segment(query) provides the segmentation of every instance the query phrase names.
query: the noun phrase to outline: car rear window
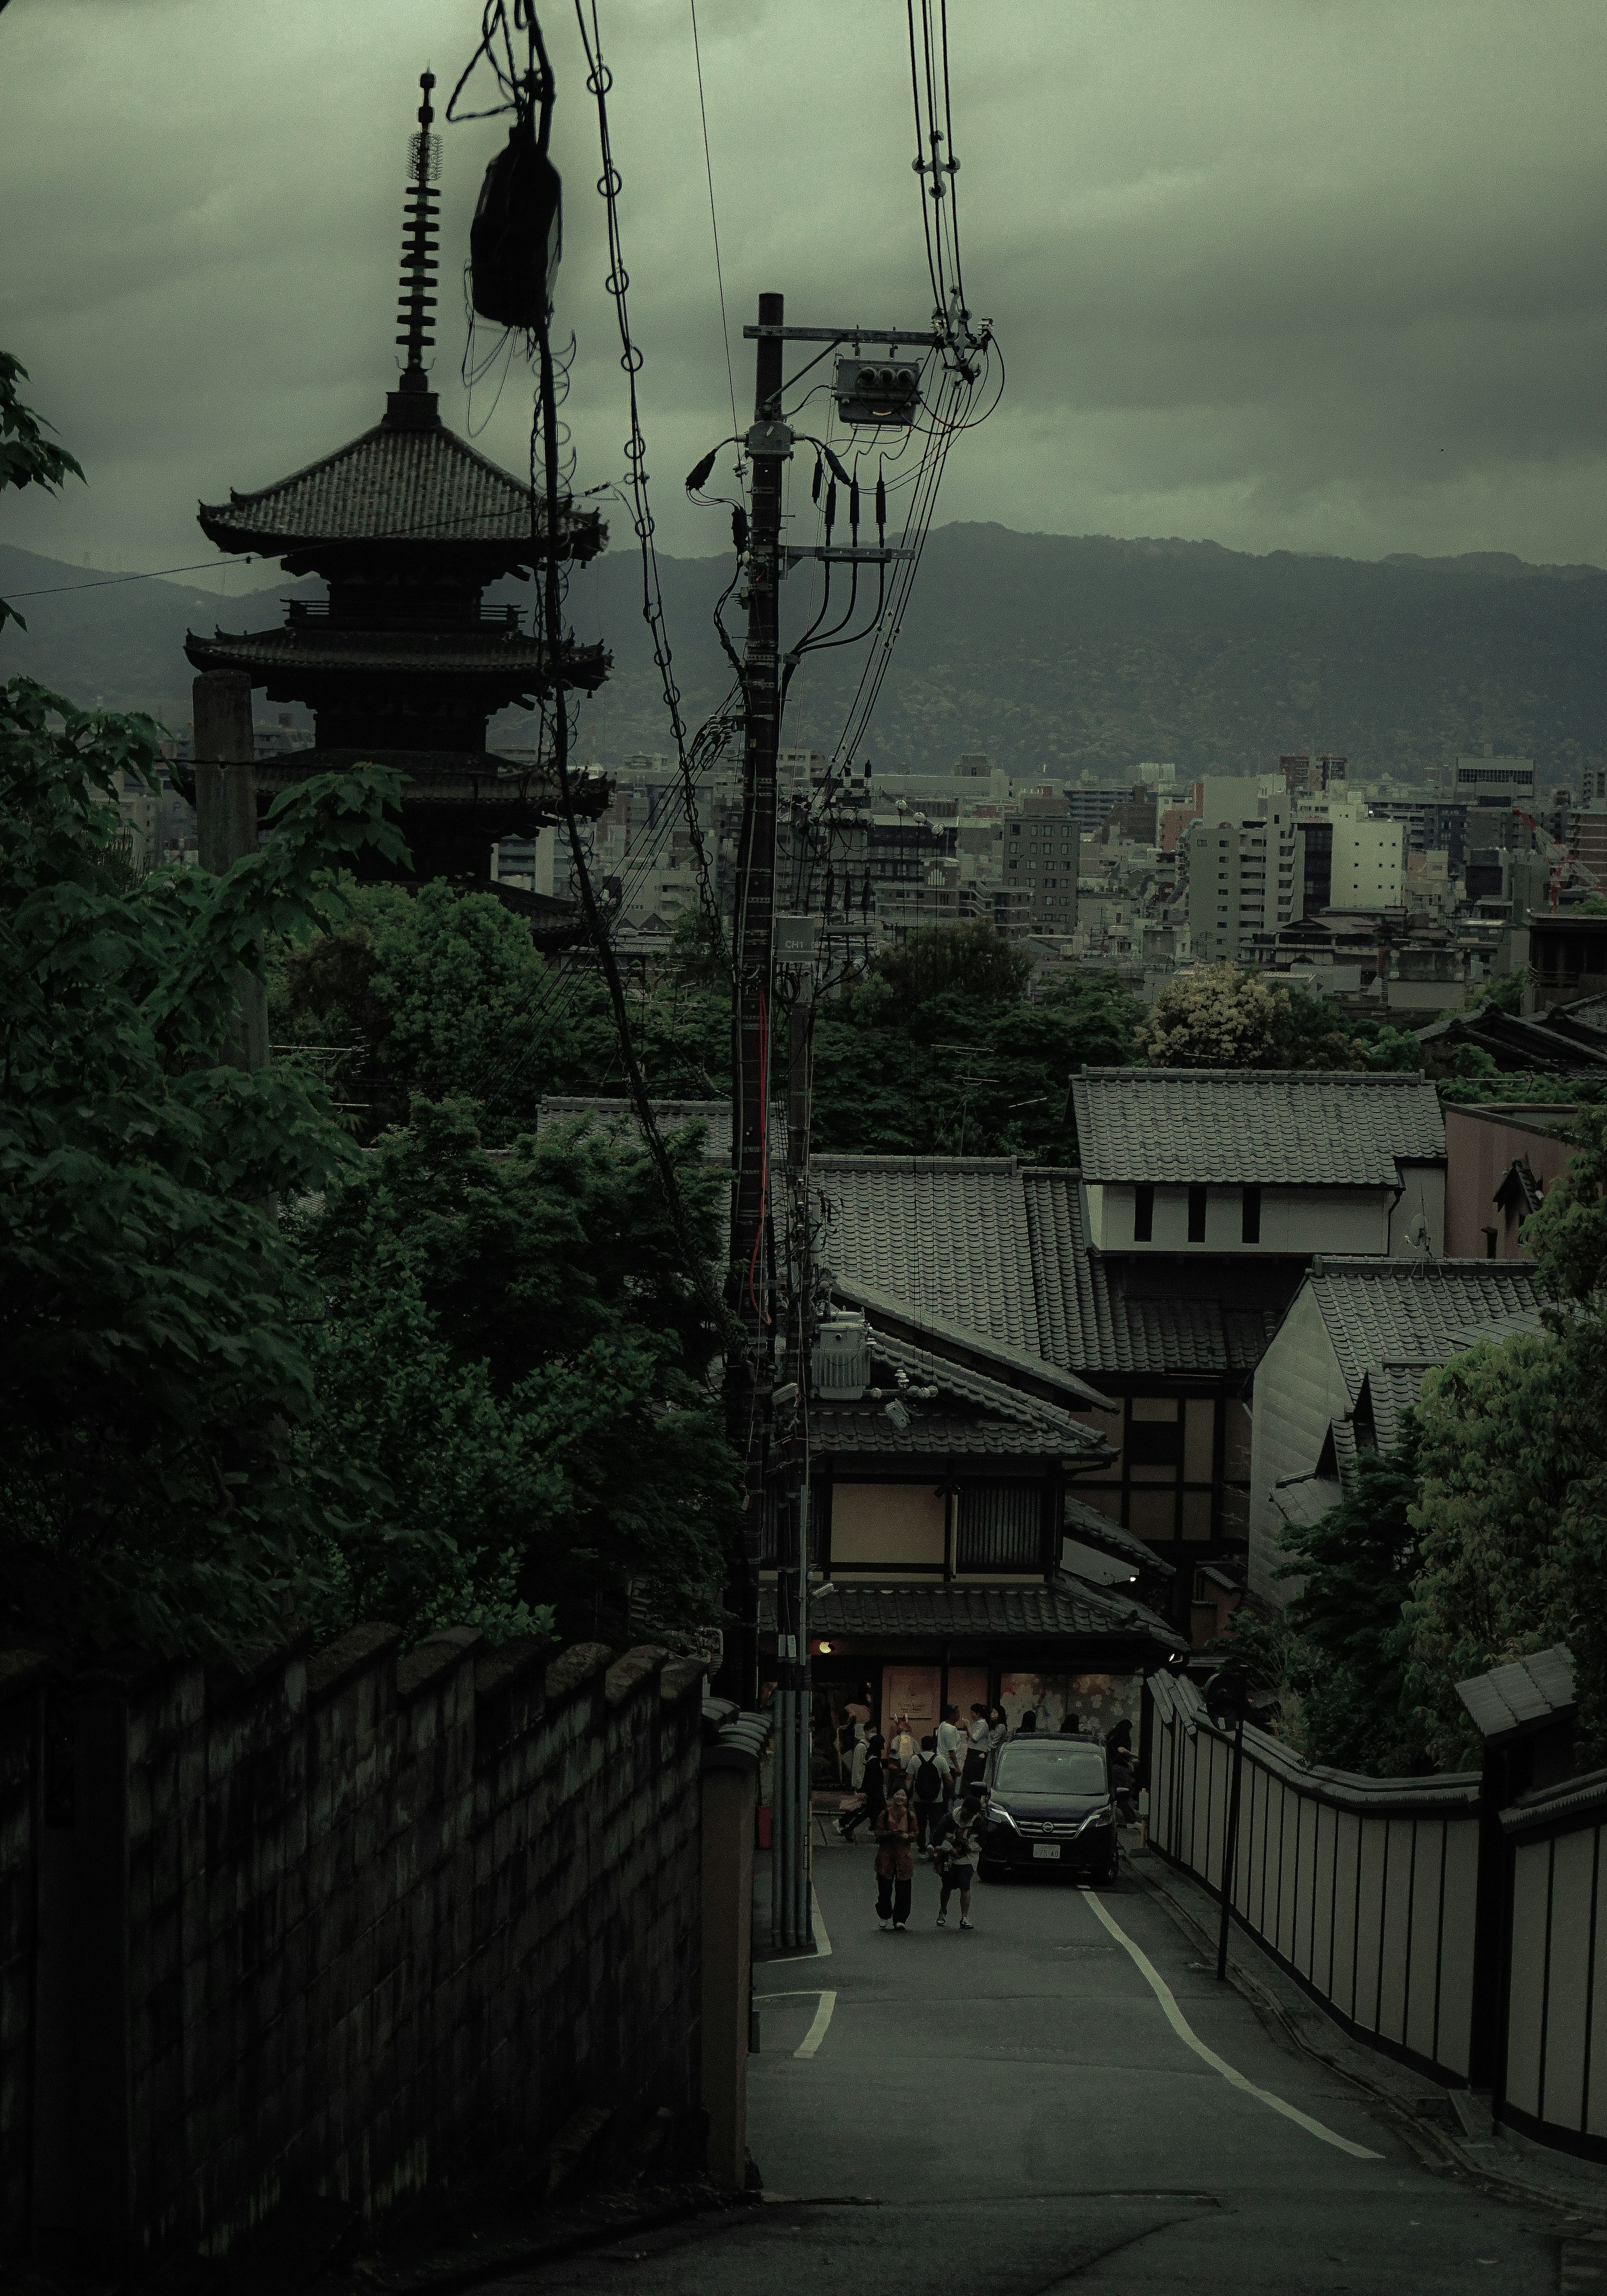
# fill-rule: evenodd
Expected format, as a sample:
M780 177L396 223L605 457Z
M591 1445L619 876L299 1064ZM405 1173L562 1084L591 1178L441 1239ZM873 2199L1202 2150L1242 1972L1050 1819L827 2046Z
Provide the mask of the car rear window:
M1053 1740L1033 1745L1016 1743L1006 1746L1000 1755L996 1783L1000 1786L1030 1791L1081 1792L1102 1792L1108 1786L1104 1750L1090 1743Z

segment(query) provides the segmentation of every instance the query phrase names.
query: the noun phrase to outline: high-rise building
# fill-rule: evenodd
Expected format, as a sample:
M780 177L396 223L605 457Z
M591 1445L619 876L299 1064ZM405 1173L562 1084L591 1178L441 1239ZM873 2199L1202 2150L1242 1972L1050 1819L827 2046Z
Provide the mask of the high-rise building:
M1332 853L1327 906L1339 910L1398 908L1405 905L1406 824L1399 821L1373 819L1360 808L1335 808L1332 817Z
M1199 962L1246 961L1256 935L1274 932L1303 914L1304 837L1295 817L1294 800L1283 791L1278 795L1261 794L1256 813L1236 818L1200 818L1190 824L1185 843L1188 869L1188 914L1192 951Z
M1535 759L1515 755L1496 755L1488 748L1481 756L1457 756L1452 764L1439 770L1439 795L1480 804L1501 803L1531 805L1537 789Z
M1030 896L1026 917L1032 930L1070 931L1076 926L1081 828L1062 790L1051 787L1027 792L1021 800L1021 816L1003 824L1004 865L1002 874L1005 888L1025 889Z

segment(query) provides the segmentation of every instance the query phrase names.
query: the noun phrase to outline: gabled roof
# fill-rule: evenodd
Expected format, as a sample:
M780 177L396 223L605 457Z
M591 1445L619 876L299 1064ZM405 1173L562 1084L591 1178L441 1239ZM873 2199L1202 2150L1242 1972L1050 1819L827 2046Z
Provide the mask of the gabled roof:
M1086 1068L1071 1085L1083 1177L1093 1184L1159 1183L1231 1185L1394 1186L1401 1161L1435 1161L1445 1156L1444 1125L1436 1092L1421 1076L1320 1071L1190 1070Z
M979 1332L996 1347L1002 1364L1034 1359L1089 1382L1126 1374L1235 1375L1254 1368L1277 1324L1280 1310L1243 1300L1252 1270L1234 1269L1234 1296L1141 1293L1138 1278L1086 1250L1078 1173L996 1159L816 1156L811 1171L824 1227L817 1250L839 1293L876 1316L901 1312L917 1332L928 1325L939 1352L953 1331Z
M940 1390L936 1398L910 1397L906 1404L909 1424L901 1431L887 1417L883 1400L869 1397L853 1405L815 1401L808 1414L812 1453L1008 1456L1039 1464L1061 1458L1078 1459L1087 1465L1111 1455L1100 1434L1062 1409L897 1338L872 1330L873 1385L890 1386L901 1370L914 1388L935 1386Z
M1542 1306L1531 1262L1474 1260L1411 1261L1324 1256L1314 1259L1308 1283L1318 1307L1353 1403L1369 1371L1390 1365L1431 1367L1441 1365L1472 1343L1480 1326L1496 1319L1533 1313Z
M543 554L532 533L545 512L528 484L501 469L439 422L399 428L382 422L337 451L270 485L243 494L232 489L228 503L200 505L198 519L208 537L224 548L289 555L324 542L490 543L512 546L515 555L533 561ZM570 512L563 525L564 555L589 559L602 547L606 535L596 512Z

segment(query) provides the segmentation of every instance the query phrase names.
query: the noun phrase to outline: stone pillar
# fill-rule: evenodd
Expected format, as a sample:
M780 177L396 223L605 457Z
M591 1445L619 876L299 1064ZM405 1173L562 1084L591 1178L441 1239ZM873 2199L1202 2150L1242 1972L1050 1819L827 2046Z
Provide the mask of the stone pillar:
M704 1754L701 1821L701 2102L708 2117L708 2173L717 2184L740 2191L745 2185L747 2166L746 2113L751 1994L751 1944L754 1844L758 1766L753 1754L734 1746L715 1745Z

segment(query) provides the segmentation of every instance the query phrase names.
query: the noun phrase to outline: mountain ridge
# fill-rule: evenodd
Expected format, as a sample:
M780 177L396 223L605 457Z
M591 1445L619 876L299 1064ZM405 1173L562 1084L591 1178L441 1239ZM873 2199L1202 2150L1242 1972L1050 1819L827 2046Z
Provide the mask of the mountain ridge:
M985 751L1015 773L1125 779L1140 759L1175 761L1180 773L1265 769L1289 750L1341 750L1360 773L1418 775L1453 753L1490 747L1537 756L1544 781L1575 782L1584 768L1607 764L1607 569L1541 566L1497 551L1434 560L1403 552L1376 562L1296 552L1242 553L1209 540L1027 534L992 522L959 522L932 530L877 715L862 749L880 767L939 767L964 750ZM181 727L190 715L184 627L259 627L278 620L278 597L320 594L317 583L282 580L225 595L163 578L121 581L0 545L0 595L69 585L60 594L21 601L30 631L0 633L0 676L22 668L81 701L146 709ZM640 560L622 532L602 558L570 579L568 611L579 637L605 641L615 657L611 680L581 714L579 751L608 758L673 746L641 609ZM685 718L693 726L721 701L731 676L709 616L734 567L725 555L660 560ZM833 749L866 653L857 647L807 657L792 688L783 741ZM812 611L812 574L793 574L783 597L783 630L797 630ZM529 718L512 712L493 726L493 740L530 739ZM489 594L529 603L529 586L508 583Z

